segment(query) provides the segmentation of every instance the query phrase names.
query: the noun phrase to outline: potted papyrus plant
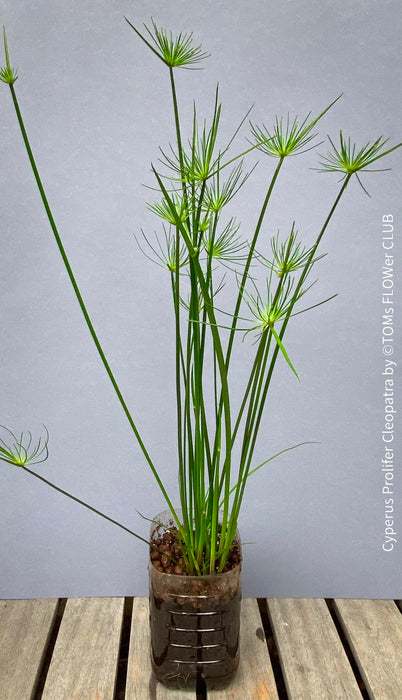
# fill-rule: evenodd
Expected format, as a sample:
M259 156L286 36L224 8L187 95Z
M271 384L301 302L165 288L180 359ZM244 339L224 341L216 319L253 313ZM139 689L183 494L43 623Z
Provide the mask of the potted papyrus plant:
M207 55L189 33L174 34L158 27L154 21L141 32L127 20L129 25L163 65L170 85L176 142L158 153L158 166L152 166L154 188L159 191L159 199L148 205L161 221L161 235L155 242L143 232L138 241L141 251L164 268L172 300L172 337L175 348L174 380L176 391L177 425L178 508L163 484L163 473L151 459L92 324L49 205L26 132L14 85L18 76L11 64L4 30L5 62L0 79L8 84L24 142L49 222L80 306L102 362L145 459L166 502L167 511L152 519L150 543L150 589L153 668L159 680L179 686L193 685L202 680L210 687L229 680L237 669L240 597L241 551L237 527L248 478L278 454L256 465L253 457L276 362L285 362L293 376L298 376L285 344L285 332L292 317L328 301L308 304L307 295L313 284L311 272L323 254L319 245L352 179L361 183L360 173L378 168L378 161L401 145L389 147L382 137L358 147L340 131L339 142L330 139L330 152L318 159L317 170L339 174L341 181L334 194L333 202L311 245L301 243L294 222L284 236L267 232L266 214L274 188L289 159L317 147L317 125L339 98L334 99L316 117L274 116L273 125L251 123L244 147L235 149L250 112L241 119L235 132L222 141L220 134L221 103L216 89L209 122L200 123L196 106L190 126L182 130L175 78L177 68L197 68ZM48 457L48 435L35 442L29 433L15 434L5 429L0 444L0 460L19 467L140 539L149 541L29 468ZM249 228L252 232L248 240L242 239L235 217L226 215L227 207L254 173L254 164L247 170L246 159L256 153L272 161L270 180L261 203ZM230 372L233 347L237 340L249 342L250 365L241 401L236 406L232 400L234 377ZM224 277L232 278L233 306L219 301ZM268 259L259 252L259 237L271 235L271 253Z

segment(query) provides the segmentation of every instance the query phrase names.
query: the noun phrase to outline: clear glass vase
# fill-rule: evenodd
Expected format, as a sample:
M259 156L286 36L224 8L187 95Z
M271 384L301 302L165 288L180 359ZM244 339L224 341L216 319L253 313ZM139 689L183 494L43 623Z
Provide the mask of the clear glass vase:
M175 688L196 688L205 683L207 688L222 687L231 681L238 667L241 588L241 564L227 572L208 576L190 576L160 572L150 560L149 569L150 600L151 658L153 671L158 681ZM170 511L164 511L156 517L151 530L151 543L157 530L159 535L174 525Z

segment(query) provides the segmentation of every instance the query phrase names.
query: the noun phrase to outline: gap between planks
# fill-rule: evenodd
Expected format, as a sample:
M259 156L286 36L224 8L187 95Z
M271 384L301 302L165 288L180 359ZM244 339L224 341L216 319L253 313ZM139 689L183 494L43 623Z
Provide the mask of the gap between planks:
M0 674L1 700L157 700L286 700L364 698L375 700L398 700L402 697L402 616L397 606L401 601L334 600L310 599L274 599L262 600L248 599L242 601L241 626L241 659L239 671L233 685L221 691L198 692L170 690L152 680L149 655L149 621L148 600L143 598L68 599L63 617L63 600L0 601ZM276 650L282 665L283 678L276 662ZM270 624L276 641L272 644ZM355 693L359 683L361 692ZM284 677L287 690L282 686Z
M1 700L33 700L35 693L56 615L58 604L58 599L42 599L40 600L0 600L0 678Z

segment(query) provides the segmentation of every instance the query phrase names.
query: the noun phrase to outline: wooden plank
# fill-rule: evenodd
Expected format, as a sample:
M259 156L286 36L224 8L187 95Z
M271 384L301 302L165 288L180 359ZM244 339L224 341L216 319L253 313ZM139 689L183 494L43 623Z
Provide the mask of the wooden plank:
M402 696L402 616L393 600L371 600L339 599L334 602L344 631L354 655L363 679L370 697L375 700L400 700Z
M43 659L51 632L57 609L58 599L40 599L36 600L0 600L0 690L2 700L32 700L34 693Z
M189 690L178 690L167 688L155 680L152 673L150 654L149 605L147 598L138 597L134 599L131 631L130 636L129 654L126 687L126 695L125 700L196 700L196 692Z
M253 599L243 599L241 610L240 648L240 660L238 672L231 685L224 689L208 691L208 700L278 700L278 695L260 615L257 601Z
M124 598L78 598L68 600L65 609L44 689L42 700L113 700L124 606Z
M268 609L281 663L284 679L290 700L329 700L348 698L348 700L361 700L361 693L324 599L274 599L268 599Z

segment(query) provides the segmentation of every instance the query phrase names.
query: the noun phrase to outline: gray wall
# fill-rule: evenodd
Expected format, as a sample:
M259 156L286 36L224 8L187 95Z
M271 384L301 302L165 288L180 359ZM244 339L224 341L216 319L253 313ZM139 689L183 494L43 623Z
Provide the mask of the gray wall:
M183 119L191 117L193 95L206 115L211 111L216 81L220 83L223 106L222 128L229 133L254 101L253 120L270 124L276 114L318 112L342 91L345 96L322 121L321 134L336 137L340 127L361 144L382 134L397 142L400 120L400 4L395 0L294 0L278 2L183 1L126 2L41 0L34 3L15 0L0 3L1 23L7 26L12 63L21 69L16 88L43 180L70 259L101 340L147 445L173 495L176 490L172 323L168 276L141 256L134 238L142 226L150 234L158 224L145 208L152 195L141 183L152 184L149 163L157 158L157 148L174 139L167 72L124 22L123 14L139 25L152 15L160 25L194 32L196 39L212 54L203 71L176 73ZM245 546L244 593L251 596L401 597L402 500L400 483L401 415L396 413L394 493L396 544L392 551L384 552L385 514L381 460L384 456L384 357L382 353L382 216L390 213L395 218L395 300L401 302L400 185L401 158L399 151L387 160L393 171L363 176L372 198L368 198L355 181L349 188L322 245L328 256L319 263L314 301L339 293L333 302L294 319L286 344L302 380L299 385L284 362L280 363L262 428L255 462L299 441L320 441L281 457L250 479L240 526ZM38 471L147 537L148 525L136 511L150 517L165 507L101 365L78 308L45 217L22 144L7 85L0 90L0 128L1 312L0 423L38 433L45 422L50 432L50 458ZM147 547L21 472L0 462L0 597L146 594ZM305 241L311 243L338 191L337 175L315 173L315 151L289 161L278 185L264 229L265 238L288 228L294 218ZM263 157L240 197L236 211L247 239L275 162ZM400 316L395 317L395 395L401 396ZM252 345L247 340L236 355L233 377L241 385Z

